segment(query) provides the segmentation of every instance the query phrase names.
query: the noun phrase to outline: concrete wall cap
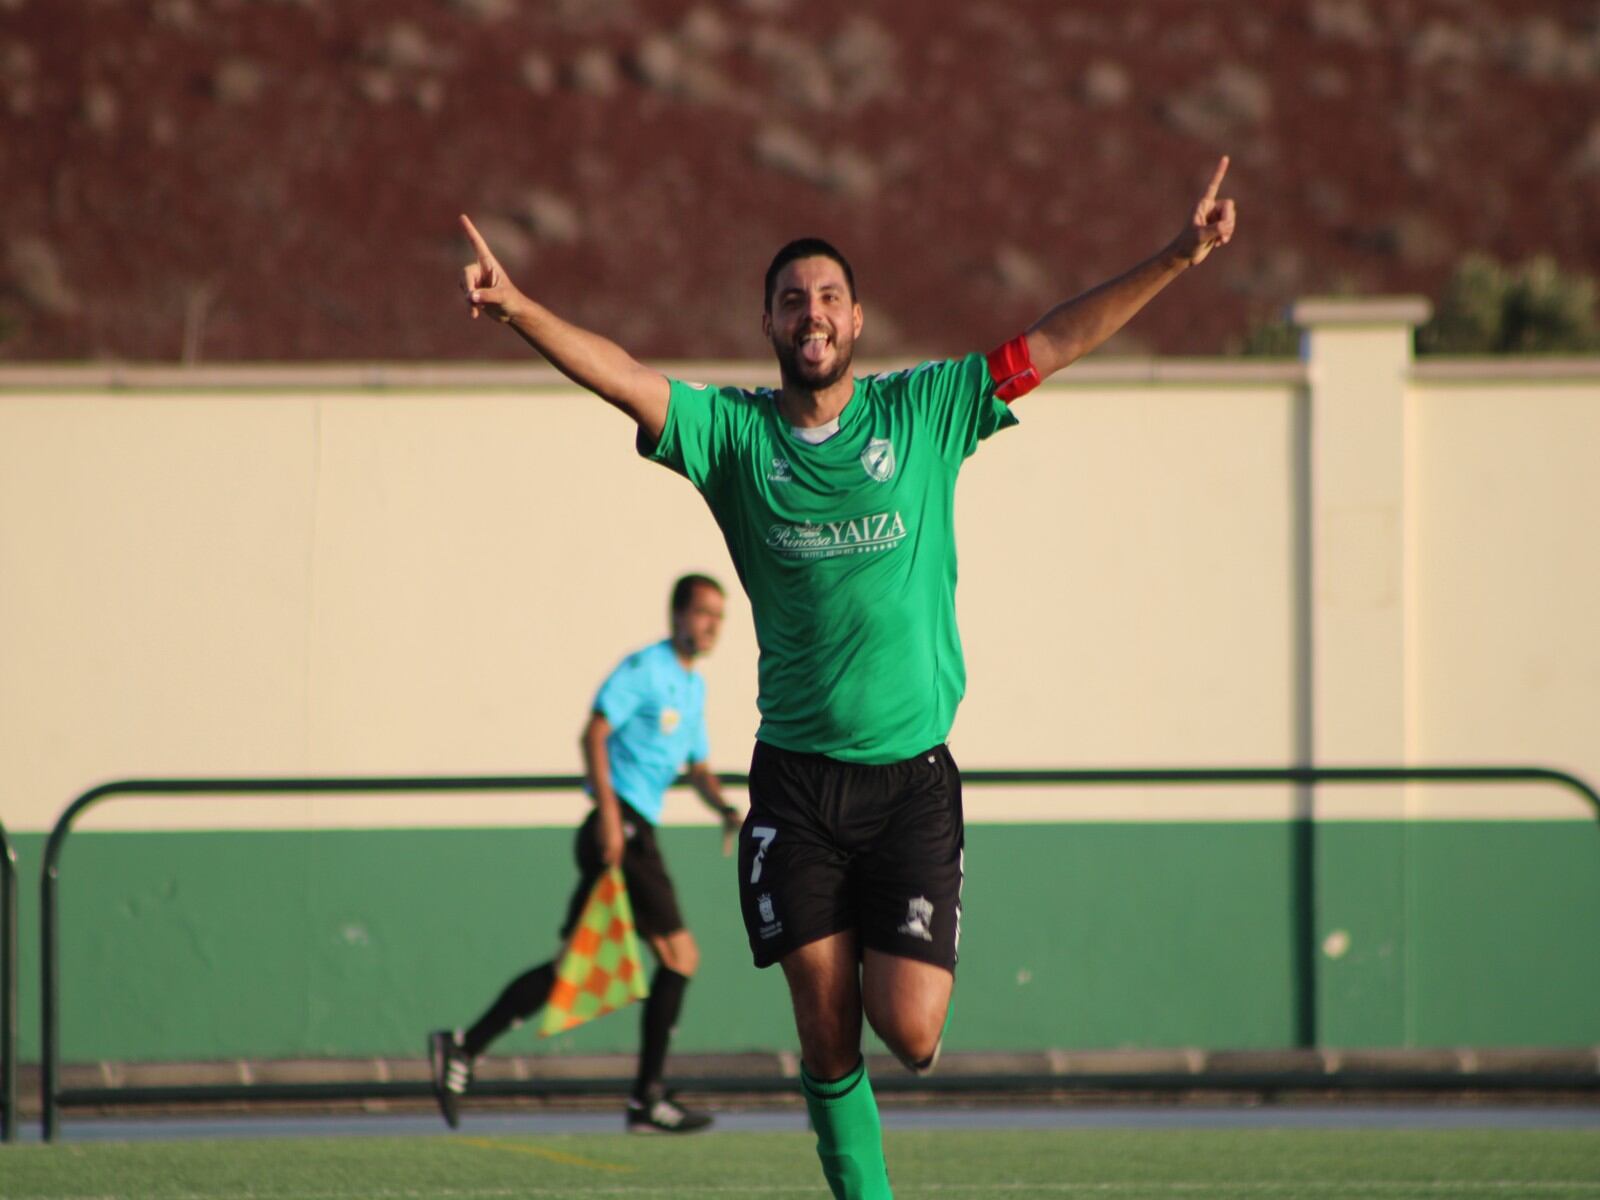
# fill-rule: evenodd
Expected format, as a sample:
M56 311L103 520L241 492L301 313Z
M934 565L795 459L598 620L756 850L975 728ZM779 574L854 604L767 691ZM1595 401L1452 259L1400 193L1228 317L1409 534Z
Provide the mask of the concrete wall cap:
M1306 297L1295 302L1290 308L1290 320L1303 328L1323 326L1382 325L1401 324L1415 327L1427 321L1432 314L1432 303L1422 296L1396 296L1392 297Z
M1429 383L1481 383L1497 385L1535 382L1543 384L1566 382L1591 385L1600 378L1600 355L1586 357L1568 356L1501 355L1466 357L1432 357L1419 359L1413 369L1413 379Z
M537 364L438 363L302 364L224 363L190 366L163 364L0 364L0 395L21 392L79 393L120 392L188 393L267 392L291 398L310 392L342 393L380 391L444 392L457 391L520 393L533 390L581 395L584 390L547 365ZM1088 358L1046 381L1046 387L1169 384L1208 386L1291 387L1305 384L1305 366L1297 360L1243 359L1235 357L1118 357L1106 355ZM672 379L714 381L718 386L769 387L779 382L770 361L672 361L655 365ZM856 362L857 376L905 369L922 360L869 360Z

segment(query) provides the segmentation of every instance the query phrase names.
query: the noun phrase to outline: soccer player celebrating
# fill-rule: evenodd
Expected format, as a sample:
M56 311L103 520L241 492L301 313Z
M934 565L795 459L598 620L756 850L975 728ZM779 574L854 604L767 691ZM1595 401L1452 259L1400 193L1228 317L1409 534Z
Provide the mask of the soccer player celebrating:
M1224 157L1180 230L1162 250L1126 272L1047 311L1031 328L990 351L883 375L856 377L851 358L865 321L849 262L826 241L802 238L779 249L766 274L762 327L778 361L778 389L715 388L667 378L595 333L573 326L518 290L466 216L461 221L477 253L462 275L470 314L504 321L563 373L635 420L639 452L683 475L699 490L717 520L752 606L759 649L759 724L738 861L742 911L755 964L781 966L791 993L802 1058L801 1084L815 1129L823 1171L839 1199L891 1197L877 1110L860 1049L863 1016L910 1071L930 1071L938 1055L953 985L959 935L964 834L959 772L945 744L966 676L955 618L954 486L962 462L991 434L1017 421L1009 406L1038 383L1103 343L1163 288L1234 235L1236 205L1218 194L1229 161Z

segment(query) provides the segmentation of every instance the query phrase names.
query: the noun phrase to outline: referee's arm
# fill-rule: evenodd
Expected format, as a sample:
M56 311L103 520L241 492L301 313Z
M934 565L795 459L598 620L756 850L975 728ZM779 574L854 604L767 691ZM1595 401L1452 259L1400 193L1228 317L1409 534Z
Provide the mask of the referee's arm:
M723 832L723 853L725 857L731 854L733 839L740 827L741 817L737 809L725 801L719 780L704 762L694 762L689 765L686 773L690 783L705 804L719 815Z
M618 866L622 859L625 841L619 802L611 782L606 743L612 728L603 714L597 710L592 712L580 738L587 780L593 800L599 812L596 834L599 842L598 848L603 862L608 866Z

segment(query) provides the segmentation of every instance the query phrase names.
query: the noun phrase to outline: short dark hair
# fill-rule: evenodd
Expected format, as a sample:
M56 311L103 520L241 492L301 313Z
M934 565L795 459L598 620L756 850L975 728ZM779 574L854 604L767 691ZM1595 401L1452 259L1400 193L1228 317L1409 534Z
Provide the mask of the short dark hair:
M722 585L712 577L702 574L687 574L678 579L674 585L671 596L671 614L676 615L681 613L690 605L696 588L707 587L715 591L720 595L726 595Z
M813 237L803 237L789 242L778 251L768 268L765 276L764 299L764 310L770 313L774 287L778 274L791 262L799 259L813 257L825 257L837 263L845 275L852 301L857 297L852 268L841 252L824 239Z

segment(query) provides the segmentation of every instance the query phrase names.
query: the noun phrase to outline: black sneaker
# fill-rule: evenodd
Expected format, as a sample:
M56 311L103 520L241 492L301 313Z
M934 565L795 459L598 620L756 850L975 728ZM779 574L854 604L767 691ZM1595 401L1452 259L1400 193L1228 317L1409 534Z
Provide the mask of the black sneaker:
M428 1038L429 1055L434 1094L447 1125L454 1130L459 1124L459 1101L471 1083L473 1060L462 1050L459 1032L440 1030L431 1033Z
M659 1133L678 1134L695 1132L710 1127L714 1118L708 1113L687 1108L680 1104L669 1094L648 1102L630 1098L626 1119L626 1130L631 1133Z

